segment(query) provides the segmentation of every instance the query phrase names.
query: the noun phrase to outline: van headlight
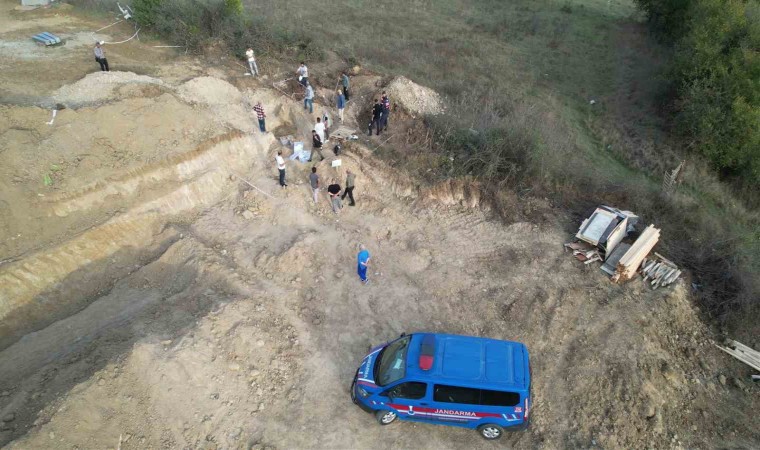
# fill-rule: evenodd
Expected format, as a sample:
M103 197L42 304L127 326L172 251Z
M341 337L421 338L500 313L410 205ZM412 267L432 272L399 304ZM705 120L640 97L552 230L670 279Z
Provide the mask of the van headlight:
M357 386L357 390L359 394L362 398L367 398L370 394L366 390L359 386Z

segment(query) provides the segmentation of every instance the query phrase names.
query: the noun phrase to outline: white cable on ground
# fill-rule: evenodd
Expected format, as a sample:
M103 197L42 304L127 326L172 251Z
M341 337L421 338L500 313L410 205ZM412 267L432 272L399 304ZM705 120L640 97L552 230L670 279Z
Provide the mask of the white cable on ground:
M109 42L103 41L103 44L110 44L112 45L117 44L121 44L127 42L131 40L137 36L141 28L137 28L136 32L129 38L125 40L116 42ZM122 19L109 25L103 27L95 31L91 32L91 36L96 42L100 42L95 38L95 33L101 31L124 21L124 19Z
M118 20L118 21L106 26L92 32L93 35L98 32L105 29L117 24L123 22L123 19Z

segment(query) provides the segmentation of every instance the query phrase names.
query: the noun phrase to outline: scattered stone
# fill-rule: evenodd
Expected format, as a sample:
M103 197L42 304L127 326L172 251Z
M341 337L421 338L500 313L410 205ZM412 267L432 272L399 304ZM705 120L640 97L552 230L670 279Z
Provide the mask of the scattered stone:
M270 273L267 273L266 276L267 279L272 279L273 277L274 276Z
M241 367L240 366L240 365L236 363L233 363L229 365L229 370L234 371L239 371Z
M242 216L246 219L249 220L253 219L255 215L250 211L248 210L246 210L242 212Z
M725 386L727 381L727 377L725 375L721 374L718 377L718 382L719 380L720 384Z
M321 324L321 320L317 318L313 319L312 323L315 325L319 325Z
M165 340L160 343L164 346L169 346L172 342L172 340Z
M103 386L105 384L105 380L102 378L100 378L97 383L99 387L100 386Z
M4 416L3 415L2 421L5 422L11 422L15 420L16 418L16 417L15 413L9 413Z
M259 403L258 407L258 411L262 411L266 408L265 407L264 403Z
M656 408L653 404L649 404L646 409L645 416L647 419L651 419L655 417L656 415Z
M238 427L239 428L237 428L231 432L230 432L228 436L232 439L236 440L241 436L243 429Z
M258 340L256 344L259 347L263 347L265 345L265 341L263 340Z
M219 399L219 393L212 393L211 395L210 393L210 398L215 400Z
M251 377L255 378L259 376L261 372L260 371L256 369L251 372Z

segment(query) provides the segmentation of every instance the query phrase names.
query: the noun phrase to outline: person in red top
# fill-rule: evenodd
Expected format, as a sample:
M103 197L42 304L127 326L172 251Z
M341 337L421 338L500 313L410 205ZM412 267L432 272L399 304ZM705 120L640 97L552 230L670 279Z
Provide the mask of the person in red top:
M253 107L253 111L255 111L258 119L259 127L261 132L266 132L265 121L266 115L262 105L260 101L256 103L257 104Z

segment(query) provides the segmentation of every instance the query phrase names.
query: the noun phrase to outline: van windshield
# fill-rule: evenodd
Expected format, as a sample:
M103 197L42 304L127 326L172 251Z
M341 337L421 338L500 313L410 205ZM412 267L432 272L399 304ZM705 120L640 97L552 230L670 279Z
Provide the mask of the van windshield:
M381 350L375 365L375 382L380 386L384 386L404 378L405 374L407 351L411 336L405 336L391 343Z

